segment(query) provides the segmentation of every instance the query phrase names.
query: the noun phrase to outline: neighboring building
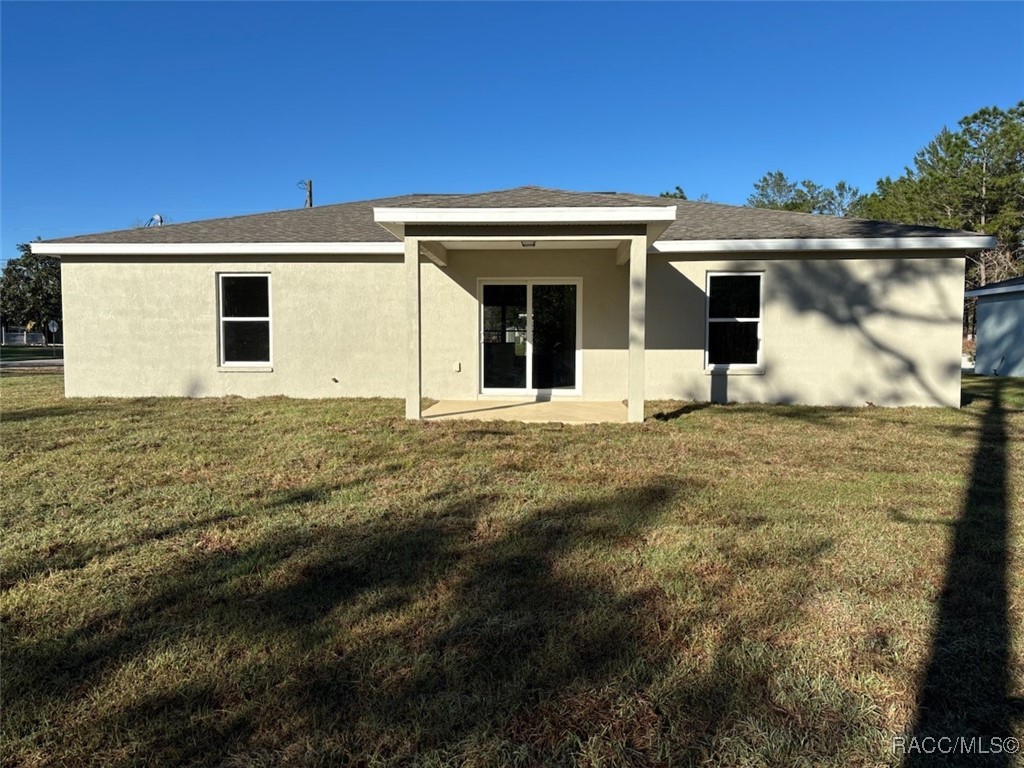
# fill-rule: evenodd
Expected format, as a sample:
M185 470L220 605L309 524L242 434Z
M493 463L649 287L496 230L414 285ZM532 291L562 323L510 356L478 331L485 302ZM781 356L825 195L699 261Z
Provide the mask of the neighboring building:
M614 193L584 193L523 187L504 191L461 195L415 195L83 236L32 244L33 251L62 257L65 335L65 389L67 396L238 395L405 397L408 417L419 418L421 398L560 397L597 401L627 401L630 421L642 420L644 399L784 402L829 405L959 405L964 253L992 246L992 239L975 233Z
M976 342L975 371L979 374L1013 376L1024 376L1024 276L1013 279L997 282L966 292L965 297L977 297L976 312Z

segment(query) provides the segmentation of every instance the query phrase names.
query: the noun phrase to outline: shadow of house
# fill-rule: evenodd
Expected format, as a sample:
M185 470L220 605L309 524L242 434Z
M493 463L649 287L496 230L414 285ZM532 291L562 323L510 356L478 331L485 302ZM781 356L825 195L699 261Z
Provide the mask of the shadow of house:
M927 737L979 737L986 740L994 738L1002 740L1012 735L1011 720L1020 714L1020 703L1010 699L1009 653L1012 638L1008 604L1007 568L1008 564L1007 542L1010 506L1007 436L1001 386L995 385L981 421L981 429L961 518L955 524L944 586L939 601L930 657L924 676L913 733L919 743ZM904 766L961 765L968 758L972 765L1010 766L1013 757L1005 752L973 755L908 752Z
M705 345L705 331L703 319L705 310L706 296L703 286L695 284L689 277L681 272L667 255L651 254L648 259L646 286L646 300L649 318L645 330L645 350L703 350ZM660 317L671 317L673 322L656 322L650 321Z
M653 418L658 421L671 421L712 406L710 402L690 402L679 406L669 411L661 411L654 414Z

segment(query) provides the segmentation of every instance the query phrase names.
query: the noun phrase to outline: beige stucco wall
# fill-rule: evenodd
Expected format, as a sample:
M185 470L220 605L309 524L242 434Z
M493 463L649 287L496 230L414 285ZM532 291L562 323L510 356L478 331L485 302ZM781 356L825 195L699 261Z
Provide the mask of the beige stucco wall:
M70 396L222 395L359 396L403 396L406 338L400 258L293 257L264 261L223 262L211 257L172 257L156 260L80 257L63 259L66 393ZM648 269L647 397L826 404L958 404L963 258L900 258L894 253L869 259L685 260L652 254ZM616 265L614 252L606 250L451 251L447 268L422 261L423 392L428 398L476 398L479 384L479 278L582 278L583 397L592 400L621 400L627 395L628 267ZM709 376L703 371L705 276L708 269L765 271L764 374ZM274 369L266 373L218 370L216 274L230 271L264 271L272 274Z
M687 399L849 405L960 405L960 357L964 257L900 258L898 253L884 253L869 259L820 259L680 261L652 255L648 273L647 399ZM709 376L703 369L704 331L704 291L706 271L764 270L765 311L762 330L764 367L762 375Z
M227 262L201 256L137 260L76 257L62 259L65 341L65 389L67 396L228 395L254 396L283 394L298 397L360 396L402 396L405 361L394 351L404 349L405 335L399 323L401 300L395 285L401 264L398 258L297 257L270 262L254 261ZM271 276L273 371L257 372L218 369L217 272L270 272Z
M443 269L429 262L423 265L423 390L426 397L437 398L470 399L477 397L479 390L479 319L478 280L487 278L581 278L583 367L582 376L583 398L593 400L624 399L627 389L626 351L628 336L628 268L615 264L615 252L607 250L478 251L449 251L448 266ZM453 372L458 363L462 372Z

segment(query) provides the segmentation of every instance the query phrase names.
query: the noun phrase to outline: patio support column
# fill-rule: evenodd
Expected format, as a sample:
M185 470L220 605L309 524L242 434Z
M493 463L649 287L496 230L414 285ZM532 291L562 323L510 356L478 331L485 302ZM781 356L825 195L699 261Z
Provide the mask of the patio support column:
M645 393L645 339L646 305L647 242L646 236L634 236L630 241L629 282L629 337L628 360L628 397L627 416L629 422L639 423L644 421Z
M408 339L406 354L405 414L407 419L416 420L421 419L422 384L421 357L421 291L419 255L420 241L416 238L406 237L404 241L404 272L405 324L407 329Z

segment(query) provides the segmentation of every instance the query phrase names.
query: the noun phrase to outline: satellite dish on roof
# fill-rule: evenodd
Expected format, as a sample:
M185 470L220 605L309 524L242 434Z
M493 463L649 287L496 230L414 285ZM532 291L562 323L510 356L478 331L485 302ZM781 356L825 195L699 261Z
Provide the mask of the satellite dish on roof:
M145 227L157 226L161 226L163 223L163 217L159 213L155 214L146 222Z

